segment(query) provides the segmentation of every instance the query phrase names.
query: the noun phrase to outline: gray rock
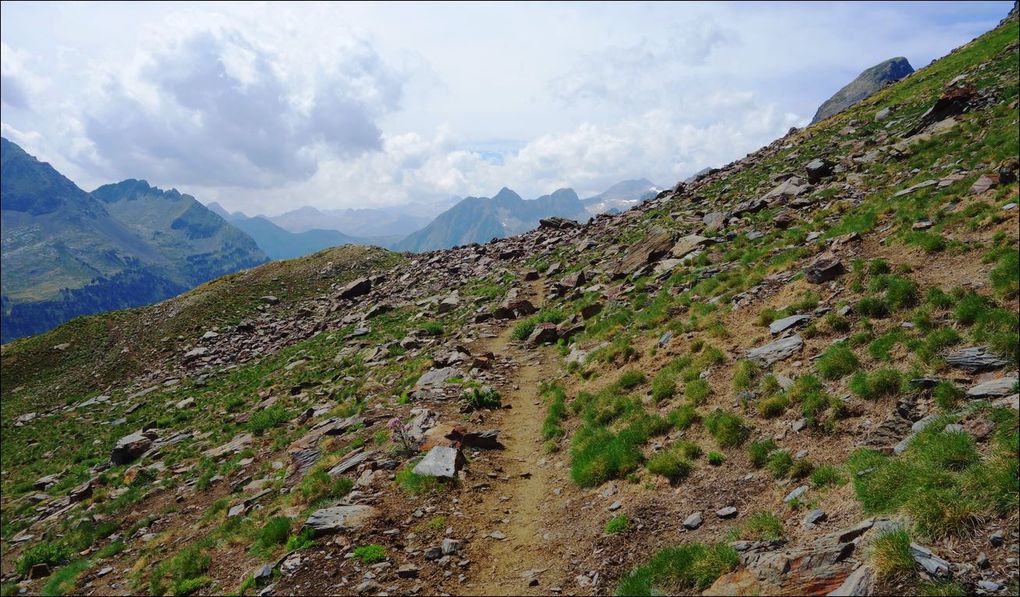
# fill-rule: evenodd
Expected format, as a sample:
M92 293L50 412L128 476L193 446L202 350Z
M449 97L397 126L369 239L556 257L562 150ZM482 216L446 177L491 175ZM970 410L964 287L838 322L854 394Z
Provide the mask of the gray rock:
M807 528L812 528L821 522L824 522L827 518L827 513L820 509L813 509L806 514L803 520L803 525Z
M944 359L946 363L953 367L963 369L971 373L987 370L992 370L1000 368L1008 364L1007 360L989 351L988 347L982 346L976 346L958 350L946 355Z
M737 515L738 509L732 506L728 506L720 509L715 512L718 518L723 519L733 518Z
M529 344L538 345L552 343L556 342L559 337L557 326L551 323L539 323L534 329L527 341Z
M806 267L804 273L808 282L815 284L821 284L834 279L845 273L845 269L841 262L833 256L829 255L822 255Z
M1010 395L1018 382L1018 378L1016 374L975 385L967 390L967 396L971 398L998 397Z
M950 570L950 563L933 554L930 549L924 547L912 542L910 546L911 555L916 562L923 567L928 574L934 576L945 576L949 574Z
M457 553L461 547L461 542L450 538L443 538L441 545L441 551L443 555L449 555Z
M372 285L371 281L367 278L362 277L352 281L343 287L338 294L338 298L343 299L352 299L366 294L371 291Z
M871 595L874 593L875 575L874 570L868 565L862 565L855 569L844 581L841 585L834 590L828 593L829 596L860 596Z
M151 447L153 440L157 437L154 431L139 431L123 437L119 440L111 452L110 457L110 462L114 465L128 464L142 455Z
M614 511L619 510L622 506L621 502L617 501L614 501L608 508L609 511Z
M983 589L981 590L996 592L1005 587L1002 585L993 581L981 580L977 582L978 588Z
M321 509L312 513L304 524L304 528L310 529L315 537L350 529L358 528L377 514L376 508L366 505L344 505Z
M440 369L432 369L421 376L416 383L416 387L420 387L436 385L444 383L449 379L456 377L463 377L463 372L453 367L445 367Z
M784 503L789 503L799 498L805 494L808 490L809 486L805 485L801 485L793 490L784 497Z
M433 446L426 455L414 468L412 472L419 475L428 476L450 478L455 477L461 462L462 457L457 449L446 446Z
M773 342L751 350L746 353L747 358L762 365L767 366L790 357L797 353L803 344L802 338L798 335L794 335Z
M397 570L397 576L401 578L417 578L419 574L419 568L412 564L405 564L400 566Z
M806 172L809 184L817 184L824 178L832 175L832 166L834 165L827 160L816 158L808 163L806 166Z
M769 326L770 332L775 335L800 324L810 321L811 317L807 315L799 314L801 315L794 315L773 321Z
M688 516L682 523L683 527L689 530L694 530L698 528L702 525L703 521L702 515L700 511L699 512L695 512Z
M328 471L328 475L333 476L339 476L356 467L367 460L376 453L373 451L366 451L362 448L357 448L356 450L348 454L346 458L333 467Z

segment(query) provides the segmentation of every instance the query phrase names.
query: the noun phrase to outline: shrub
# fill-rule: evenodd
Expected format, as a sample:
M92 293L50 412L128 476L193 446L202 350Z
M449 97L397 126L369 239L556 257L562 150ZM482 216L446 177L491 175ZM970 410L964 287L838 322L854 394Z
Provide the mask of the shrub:
M353 551L353 556L365 564L371 564L380 562L386 559L386 551L383 546L376 544L371 544L355 547Z
M605 527L605 534L615 534L627 530L629 526L629 518L625 515L621 514L613 517L607 523Z
M470 408L474 410L487 409L497 409L501 407L501 396L498 391L490 387L474 387L465 389L462 396Z
M69 561L73 554L69 548L61 543L45 541L27 548L16 562L16 570L20 575L25 576L31 568L37 564L48 564L51 568L65 563Z
M749 434L749 431L739 416L717 408L705 418L705 423L709 432L722 448L739 446L744 442Z
M841 378L857 369L860 364L855 354L848 347L841 343L837 343L830 346L822 355L817 364L818 371L823 378L832 380Z
M616 595L635 595L676 594L681 592L702 591L716 581L721 575L735 569L739 562L739 556L733 548L723 544L702 545L696 542L676 547L665 548L655 553L647 563L633 570L622 579L616 590Z
M901 528L895 528L883 532L872 542L870 554L871 563L880 579L889 581L894 580L902 580L913 574L916 566L910 551L910 537L907 531Z
M772 439L764 439L751 442L747 449L749 457L754 468L760 468L765 465L771 452L775 450L777 446Z

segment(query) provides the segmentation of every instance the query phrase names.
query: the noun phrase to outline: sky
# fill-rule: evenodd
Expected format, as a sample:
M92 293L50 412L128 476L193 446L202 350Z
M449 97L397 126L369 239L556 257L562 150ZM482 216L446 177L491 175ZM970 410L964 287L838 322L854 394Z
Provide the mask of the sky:
M0 5L1 134L55 167L86 190L125 178L140 178L248 213L278 214L307 204L319 208L375 207L434 202L456 196L490 196L506 185L528 199L570 186L584 198L624 179L644 177L667 187L701 169L730 162L809 122L820 103L866 68L891 57L906 56L916 70L993 27L1009 12L1012 2L794 3L180 3L6 2Z

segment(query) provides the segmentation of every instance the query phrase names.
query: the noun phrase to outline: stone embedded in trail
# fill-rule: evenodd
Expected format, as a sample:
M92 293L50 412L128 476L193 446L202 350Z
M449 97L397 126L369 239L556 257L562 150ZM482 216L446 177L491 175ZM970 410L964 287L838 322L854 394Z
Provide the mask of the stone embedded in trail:
M1018 384L1018 378L1016 374L978 384L967 390L967 396L971 398L997 397L1010 395L1014 392L1013 388Z
M778 361L783 360L792 356L798 352L803 344L802 338L798 335L794 335L773 342L751 350L746 353L747 358L764 366L768 366Z
M824 178L832 175L832 170L833 164L827 160L818 158L816 158L808 163L806 166L806 170L808 182L812 184L817 184Z
M316 537L344 530L353 529L360 527L377 514L377 509L367 505L345 505L321 509L312 513L304 524L304 528L311 530Z
M818 258L806 267L805 272L805 277L810 283L819 284L832 280L846 272L845 269L840 261L834 256L830 254L825 254Z
M113 465L118 465L127 464L138 458L148 450L157 436L155 431L139 431L123 437L119 440L111 452L110 456L110 460Z
M700 511L691 514L683 521L682 526L689 530L694 530L698 528L702 525L703 521L702 515Z
M800 314L802 315L794 315L773 321L769 326L770 332L774 335L778 334L788 329L811 320L811 316Z
M412 471L414 474L426 476L450 478L454 478L463 460L459 451L455 448L444 446L436 446L431 448L424 458L416 465Z
M974 373L985 370L997 369L1009 364L1007 360L989 351L988 347L984 346L975 346L961 349L945 355L944 360L948 365Z
M359 297L369 293L372 287L371 279L363 277L353 281L344 286L339 292L337 296L341 299L351 299Z

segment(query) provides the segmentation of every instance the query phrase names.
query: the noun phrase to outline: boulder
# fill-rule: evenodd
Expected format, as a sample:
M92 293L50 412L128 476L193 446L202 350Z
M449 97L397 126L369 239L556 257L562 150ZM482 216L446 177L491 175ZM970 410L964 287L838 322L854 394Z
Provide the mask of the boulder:
M808 182L812 184L817 184L823 179L832 175L832 170L833 164L825 159L816 158L806 165L806 170Z
M376 508L366 505L344 505L321 509L312 513L304 524L304 528L310 529L315 537L350 529L358 528L377 515Z
M673 237L671 232L657 226L650 229L644 239L633 244L616 266L615 273L617 277L629 274L644 266L657 260L668 252L673 247Z
M459 451L455 448L444 446L434 446L426 455L412 470L414 474L426 476L450 478L454 478L463 460Z
M538 323L528 339L528 343L534 345L538 345L551 343L555 343L559 338L559 333L556 324L548 323Z
M805 276L808 281L815 284L820 284L832 280L846 272L841 262L834 255L829 254L820 256L805 268Z
M337 296L341 299L351 299L359 297L369 293L372 287L371 279L364 277L352 281L343 287L339 292Z
M552 217L548 218L543 218L539 220L539 228L555 229L560 230L578 227L579 223L575 221L560 217Z
M682 238L675 244L671 250L672 256L676 258L682 258L695 250L709 242L708 238L698 235L689 235Z
M119 440L111 452L110 457L110 461L113 466L127 464L135 460L147 451L151 446L157 435L153 430L147 431L139 431L123 437Z

